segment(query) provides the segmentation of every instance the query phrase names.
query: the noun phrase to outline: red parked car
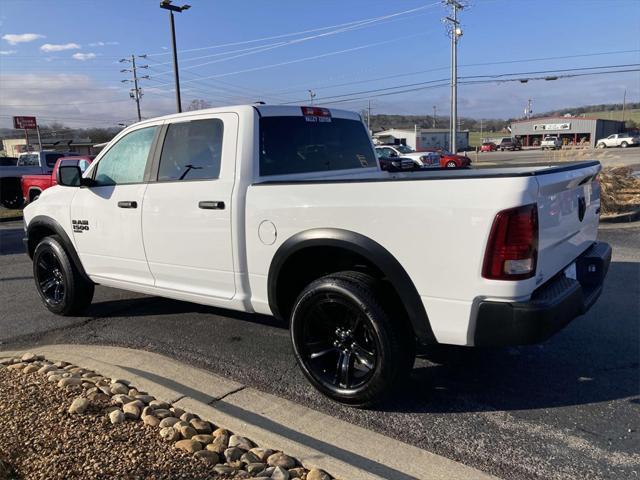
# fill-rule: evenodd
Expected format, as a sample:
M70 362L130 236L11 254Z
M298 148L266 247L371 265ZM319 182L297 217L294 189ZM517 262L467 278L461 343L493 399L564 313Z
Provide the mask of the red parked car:
M44 190L57 184L57 173L60 166L65 165L79 166L83 173L86 170L96 156L74 156L72 157L62 157L57 160L51 174L41 175L24 175L21 179L22 192L25 204L36 200Z
M491 142L486 142L482 144L480 148L480 152L490 152L495 151L497 150L497 146L495 143Z
M459 155L451 153L443 149L435 148L425 149L422 151L430 152L434 152L440 154L440 168L463 168L468 167L472 164L470 158L464 155Z

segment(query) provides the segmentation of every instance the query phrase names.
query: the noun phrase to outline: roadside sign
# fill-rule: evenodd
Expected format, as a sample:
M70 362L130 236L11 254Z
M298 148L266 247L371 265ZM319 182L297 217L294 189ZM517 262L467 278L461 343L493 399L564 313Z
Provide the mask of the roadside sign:
M37 129L37 124L36 117L30 116L14 116L13 119L14 129Z

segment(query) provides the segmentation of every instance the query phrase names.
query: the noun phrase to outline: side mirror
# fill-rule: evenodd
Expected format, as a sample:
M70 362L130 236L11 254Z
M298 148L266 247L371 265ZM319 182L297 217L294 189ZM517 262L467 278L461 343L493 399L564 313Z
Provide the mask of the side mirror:
M69 165L67 166L59 166L57 173L57 183L60 185L70 187L80 187L82 184L82 172L79 166L75 165Z

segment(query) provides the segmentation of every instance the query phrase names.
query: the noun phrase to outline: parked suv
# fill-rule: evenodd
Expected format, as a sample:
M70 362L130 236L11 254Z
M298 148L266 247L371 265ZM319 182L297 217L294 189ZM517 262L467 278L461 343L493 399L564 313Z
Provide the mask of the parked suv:
M611 247L596 240L601 205L596 177L602 166L596 161L470 169L447 169L392 175L380 170L368 132L358 113L317 107L253 105L200 110L141 121L119 132L83 174L78 165L60 166L57 185L43 191L39 200L24 208L26 247L33 261L34 285L46 308L59 315L80 315L90 305L96 284L246 312L273 315L289 326L294 355L305 376L317 389L337 401L366 407L392 392L413 367L416 351L438 344L497 346L541 342L589 309L600 295L611 256ZM427 237L430 245L443 245L447 248L424 248Z

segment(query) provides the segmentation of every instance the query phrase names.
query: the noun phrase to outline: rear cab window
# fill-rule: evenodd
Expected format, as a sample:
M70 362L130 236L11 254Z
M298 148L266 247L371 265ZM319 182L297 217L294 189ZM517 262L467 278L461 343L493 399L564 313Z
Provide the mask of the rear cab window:
M340 118L332 115L328 109L303 107L297 115L285 116L261 116L259 122L259 175L263 177L322 172L329 172L377 168L377 160L369 137L365 127L359 118Z

